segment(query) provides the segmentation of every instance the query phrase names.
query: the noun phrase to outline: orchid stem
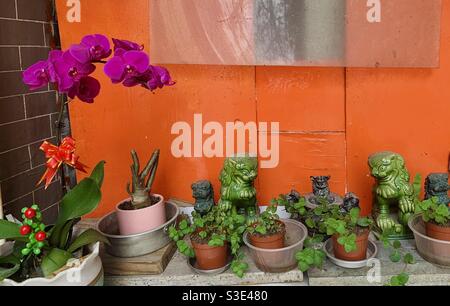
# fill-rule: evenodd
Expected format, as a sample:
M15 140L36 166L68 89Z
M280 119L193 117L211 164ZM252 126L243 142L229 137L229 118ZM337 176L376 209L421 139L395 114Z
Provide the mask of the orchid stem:
M57 145L61 145L62 139L62 133L63 119L64 111L66 106L70 101L70 99L67 103L63 101L62 96L63 95L58 94L58 101L60 104L60 108L57 121L56 123ZM63 165L60 169L62 188L67 192L68 188L67 187L65 171L65 166Z
M64 111L66 103L61 99L61 95L59 93L58 96L58 101L60 105L60 108L57 121L56 123L57 135L57 141L58 145L60 145L62 138L62 123Z

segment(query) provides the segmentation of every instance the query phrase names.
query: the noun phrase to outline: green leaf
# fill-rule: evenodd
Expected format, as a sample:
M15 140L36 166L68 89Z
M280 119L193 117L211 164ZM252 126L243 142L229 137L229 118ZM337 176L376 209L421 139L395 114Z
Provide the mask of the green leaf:
M393 251L389 257L392 262L396 262L395 263L400 261L401 259L401 254L396 250L394 251Z
M187 243L183 240L179 240L178 242L177 240L177 247L180 252L183 253L188 247Z
M358 218L360 214L360 209L358 208L352 208L349 213L351 218L353 222L357 222L356 221Z
M200 238L205 239L207 236L207 232L205 231L201 231L200 233L199 231L199 236Z
M65 249L68 241L70 232L71 232L74 221L75 220L69 220L64 226L60 232L59 244L59 248L61 249Z
M0 267L0 281L2 281L7 278L15 274L20 268L20 260L16 257L12 255L11 255L1 258L0 258L0 265L7 265L12 267L10 267L4 268L6 267Z
M408 253L404 255L403 261L407 264L415 264L416 261L415 260L412 254L410 253Z
M407 284L409 280L409 275L406 273L402 273L398 275L398 279L399 279L401 285L403 285L403 286Z
M50 250L50 251L47 255L43 257L41 264L41 268L44 275L46 277L50 276L52 273L64 267L68 260L72 258L72 254L66 251L56 248L54 248Z
M371 225L370 219L366 218L360 218L357 220L357 224L361 227L367 227Z
M267 232L266 228L262 225L259 225L255 228L256 232L257 232L263 235L265 235Z
M103 242L109 245L110 243L108 239L99 232L96 230L92 229L88 229L78 236L75 240L70 246L67 250L67 252L72 253L84 246L97 242Z
M399 240L395 240L393 243L393 247L396 249L400 249L401 247L401 242Z
M305 248L295 254L295 257L298 262L298 268L303 272L305 272L314 267L317 268L321 268L326 257L325 253L321 250L318 250L310 248Z
M308 271L310 267L307 263L303 261L299 261L298 263L298 267L300 271L304 273L304 272Z
M326 257L326 255L324 251L320 250L315 250L314 253L314 266L320 268L321 268Z
M85 178L78 184L68 193L63 197L60 207L60 212L56 224L59 225L68 221L69 220L81 217L94 211L97 207L101 199L101 192L96 181L90 178Z
M188 257L194 257L195 255L193 249L188 245L186 241L182 240L178 240L180 241L177 241L177 247L180 253L181 253Z
M169 227L169 236L173 241L177 242L180 238L178 234L178 232L175 227L175 225L174 227L173 225Z
M180 231L181 230L183 230L187 228L188 227L188 223L187 220L182 220L179 224Z
M20 225L9 221L0 219L0 239L9 239L22 238L22 236L20 233Z
M401 274L391 277L390 283L387 285L394 286L404 286L408 283L409 279L409 275L406 273L401 273Z
M448 207L445 205L439 205L436 211L438 214L445 217L445 216L449 216L450 213Z
M316 225L312 218L309 218L305 220L305 225L306 223L307 227L311 228L315 228L315 224Z
M61 233L66 222L73 219L79 218L94 211L97 207L101 199L101 192L96 181L90 178L85 178L63 197L60 207L58 218L50 236L50 241L51 245L56 246L59 244L61 237Z
M104 169L105 161L101 161L96 165L91 174L90 177L92 179L96 182L100 190L101 188L103 183L104 177Z

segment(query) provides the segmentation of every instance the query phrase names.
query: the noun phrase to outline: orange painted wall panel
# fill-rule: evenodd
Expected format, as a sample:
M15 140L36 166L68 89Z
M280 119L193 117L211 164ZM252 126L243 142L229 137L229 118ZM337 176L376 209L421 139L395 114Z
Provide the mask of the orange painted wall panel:
M268 122L279 121L281 131L345 131L345 103L344 68L310 68L288 67L256 67L256 82L258 114L258 120Z
M348 185L351 190L361 195L367 211L370 209L372 180L369 175L367 164L367 156L373 152L385 150L392 150L404 155L407 166L413 177L417 172L425 176L432 172L446 172L450 147L450 9L450 0L444 0L443 5L441 44L441 63L439 69L347 69L347 94L346 107L347 111L348 169Z
M347 80L343 69L274 67L241 67L173 65L169 68L178 85L152 94L140 88L129 89L113 84L98 70L95 75L102 82L102 92L92 106L74 100L70 108L73 134L78 142L78 152L83 162L92 166L102 158L107 161L102 205L92 216L100 216L113 209L114 205L126 196L125 185L129 178L130 150L134 147L143 158L147 158L155 148L161 148L162 154L154 191L169 197L192 200L190 186L193 181L204 178L213 181L217 195L219 186L217 178L224 158L174 158L169 149L175 136L170 134L172 124L178 121L192 122L195 113L202 113L204 122L213 120L222 123L229 121L279 121L282 132L280 139L280 165L275 169L261 169L257 184L259 200L263 203L295 186L302 192L310 192L309 175L332 174L332 188L342 194L348 189L361 195L365 212L370 211L370 192L372 181L368 175L367 156L374 151L389 149L404 154L411 172L445 171L450 143L449 107L450 91L450 0L445 0L442 32L441 69L347 69ZM61 34L64 49L87 34L98 33L145 43L149 41L149 0L82 0L82 23L68 23L64 17L67 10L65 0L57 0Z
M331 175L330 186L332 190L343 195L345 191L346 172L345 167L346 150L345 141L345 133L337 132L335 133L282 133L280 136L280 163L278 167L271 169L261 169L259 173L259 192L258 200L263 203L269 203L271 199L277 196L281 193L286 193L293 189L295 189L302 193L308 193L312 191L310 176L323 175Z

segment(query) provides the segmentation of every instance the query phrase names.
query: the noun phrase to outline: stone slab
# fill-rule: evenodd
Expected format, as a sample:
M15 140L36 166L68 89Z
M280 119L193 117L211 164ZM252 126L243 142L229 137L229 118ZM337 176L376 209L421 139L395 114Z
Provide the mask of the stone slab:
M407 272L410 276L408 285L417 286L450 286L450 268L439 267L426 261L417 253L414 240L406 240L401 241L403 249L414 256L416 263L412 265L408 265L401 263L393 263L389 258L390 252L384 248L381 242L376 242L379 250L377 257L379 260L379 269L381 276L381 282L369 282L367 275L371 272L375 271L374 264L368 267L357 269L348 269L339 267L328 261L324 265L322 270L315 269L308 272L309 286L380 286L386 284L392 276L397 275L402 272Z
M221 274L212 276L200 275L193 272L187 263L187 258L178 252L174 256L164 272L160 275L130 276L105 276L105 285L110 286L224 286L247 285L266 285L285 284L306 285L303 281L303 273L296 269L288 272L277 274L260 272L247 255L246 260L249 264L249 270L242 280L236 276L229 270Z

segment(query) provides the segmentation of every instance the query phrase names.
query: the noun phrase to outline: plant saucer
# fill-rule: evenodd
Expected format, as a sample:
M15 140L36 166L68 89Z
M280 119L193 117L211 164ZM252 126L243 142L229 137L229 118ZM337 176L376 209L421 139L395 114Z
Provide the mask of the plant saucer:
M348 261L336 258L333 251L332 239L330 238L325 242L323 246L323 250L326 254L330 261L336 265L344 268L355 269L361 268L369 266L370 260L375 258L378 252L377 245L373 241L369 239L368 243L367 258L363 260L359 261Z
M232 256L233 255L229 254L227 260L227 264L223 267L217 269L209 270L203 270L199 268L197 263L196 258L188 258L187 262L189 267L196 273L202 275L206 275L211 276L220 274L226 271L230 268L232 260Z

